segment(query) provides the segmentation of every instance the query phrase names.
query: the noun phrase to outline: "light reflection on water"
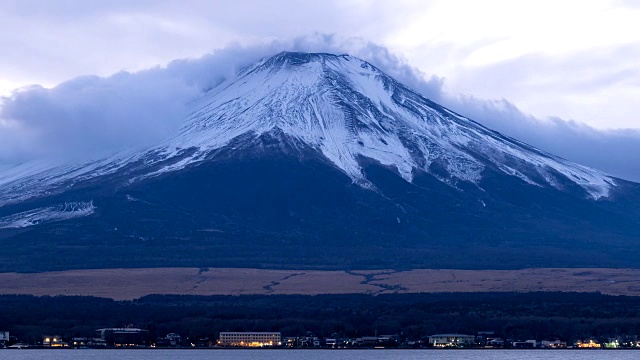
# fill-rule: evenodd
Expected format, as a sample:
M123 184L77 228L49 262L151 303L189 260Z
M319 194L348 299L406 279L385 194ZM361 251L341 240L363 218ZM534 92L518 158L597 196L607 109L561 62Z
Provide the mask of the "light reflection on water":
M236 349L168 350L163 349L119 350L0 350L0 359L5 360L138 360L199 360L212 359L233 360L248 359L281 360L329 360L338 359L361 360L367 359L386 360L416 360L420 359L439 360L507 360L515 359L532 360L631 360L640 358L640 350L240 350Z

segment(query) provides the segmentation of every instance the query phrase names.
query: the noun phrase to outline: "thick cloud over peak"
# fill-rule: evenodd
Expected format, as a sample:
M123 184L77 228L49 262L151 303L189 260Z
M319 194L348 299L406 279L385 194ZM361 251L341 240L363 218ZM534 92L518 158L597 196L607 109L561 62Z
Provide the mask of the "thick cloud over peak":
M634 155L640 153L640 132L636 130L598 130L579 123L557 119L540 120L523 113L506 100L483 100L468 96L453 96L444 91L445 80L434 76L429 78L383 47L358 39L316 34L287 41L278 41L252 46L233 45L195 59L176 60L165 66L132 73L123 71L108 77L87 76L75 78L50 89L34 86L14 91L12 95L2 99L0 106L0 168L35 159L67 160L94 157L128 147L151 143L169 135L179 127L189 108L189 103L237 72L262 58L284 50L315 52L348 53L368 61L425 96L493 129L574 161L606 171L615 176L640 181L640 160Z

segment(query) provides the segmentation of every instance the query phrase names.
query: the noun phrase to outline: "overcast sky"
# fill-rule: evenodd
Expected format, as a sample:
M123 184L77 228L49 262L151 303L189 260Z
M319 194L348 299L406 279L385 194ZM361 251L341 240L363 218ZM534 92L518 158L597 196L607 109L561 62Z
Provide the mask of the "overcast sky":
M494 129L570 159L628 179L640 180L640 50L640 1L501 1L495 0L399 1L332 0L314 1L234 1L186 0L180 1L0 0L0 113L0 167L47 156L68 157L76 153L91 154L155 140L173 131L181 122L186 103L252 61L282 50L348 52L371 62L435 100Z

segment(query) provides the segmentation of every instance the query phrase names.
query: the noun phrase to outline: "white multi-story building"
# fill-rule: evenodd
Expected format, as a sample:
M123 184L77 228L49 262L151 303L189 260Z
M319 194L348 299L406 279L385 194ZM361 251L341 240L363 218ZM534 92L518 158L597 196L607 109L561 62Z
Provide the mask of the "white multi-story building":
M280 346L282 345L280 332L221 332L220 335L218 345L223 346L257 347L276 346Z
M9 332L7 331L0 331L0 340L1 342L5 342L9 341Z
M472 345L476 339L473 335L457 334L437 334L435 335L429 336L429 342L432 346L437 347L462 347Z

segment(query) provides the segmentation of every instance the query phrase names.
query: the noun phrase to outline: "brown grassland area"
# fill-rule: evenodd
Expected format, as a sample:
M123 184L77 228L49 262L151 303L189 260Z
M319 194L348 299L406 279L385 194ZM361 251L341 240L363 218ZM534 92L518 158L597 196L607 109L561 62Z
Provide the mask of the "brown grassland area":
M39 296L74 295L94 296L119 300L129 300L152 294L208 295L285 294L315 295L320 294L357 294L467 292L532 292L536 291L563 292L596 292L612 295L640 296L640 269L572 268L505 270L444 270L420 269L405 271L384 270L372 271L343 271L275 270L232 268L143 268L139 269L109 269L77 270L35 273L0 273L0 294L26 294Z

